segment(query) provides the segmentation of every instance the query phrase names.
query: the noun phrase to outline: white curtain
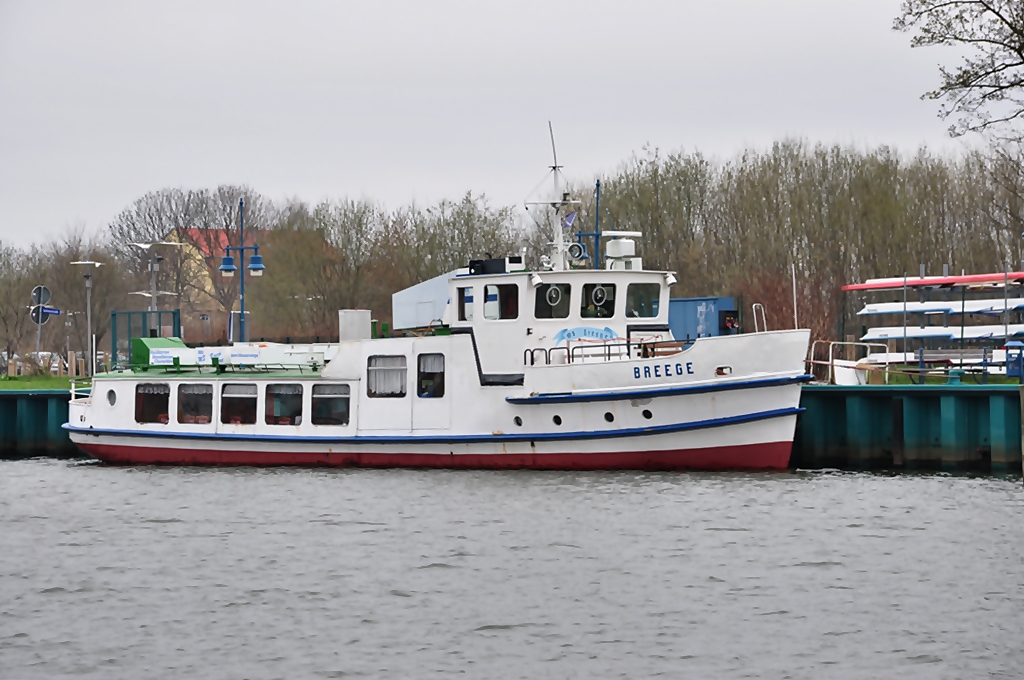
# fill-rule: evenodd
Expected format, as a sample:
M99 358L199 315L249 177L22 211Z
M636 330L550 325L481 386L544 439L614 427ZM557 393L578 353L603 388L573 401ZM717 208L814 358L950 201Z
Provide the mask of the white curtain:
M421 373L442 373L444 370L444 354L421 354L419 357L419 369Z
M368 362L368 391L371 395L382 396L395 396L404 395L406 391L407 375L407 364L405 356L371 356Z
M298 384L273 384L267 386L267 390L268 394L279 395L302 395L302 386Z
M319 397L346 396L350 396L350 387L346 384L335 385L323 384L313 386L313 397Z

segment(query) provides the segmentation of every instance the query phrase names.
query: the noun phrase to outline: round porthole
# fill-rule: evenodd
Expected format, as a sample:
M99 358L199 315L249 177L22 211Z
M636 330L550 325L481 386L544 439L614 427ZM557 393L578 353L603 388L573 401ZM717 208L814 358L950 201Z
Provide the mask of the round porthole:
M608 422L610 423L614 421L614 415L610 412L606 412L604 415L604 419Z
M523 422L521 417L519 416L515 416L514 419L514 424L521 427Z
M560 425L562 424L562 420L560 416L558 415L554 415L556 416L553 416L552 420L555 425Z
M111 406L115 405L117 397L115 391L111 389L107 393L107 401Z
M643 410L642 414L645 419L651 419L653 416L652 411L644 409L646 410Z

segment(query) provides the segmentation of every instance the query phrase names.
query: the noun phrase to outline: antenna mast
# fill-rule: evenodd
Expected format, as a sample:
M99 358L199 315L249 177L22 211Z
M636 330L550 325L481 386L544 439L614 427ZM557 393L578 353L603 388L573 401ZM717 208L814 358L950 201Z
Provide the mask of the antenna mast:
M554 196L548 201L526 202L527 209L532 205L546 205L553 209L553 217L551 251L551 256L542 258L544 268L558 271L568 269L570 264L568 255L563 223L565 215L561 214L570 206L578 205L579 201L570 200L569 193L563 189L560 183L560 171L563 166L559 165L557 159L557 153L552 124L549 119L548 123L551 142L553 163L549 166L553 179Z
M559 188L558 174L562 166L558 165L557 160L557 154L555 142L553 134L553 127L551 121L548 121L549 131L551 141L553 158L553 164L551 168L554 180L554 195L557 197L559 193L560 187Z

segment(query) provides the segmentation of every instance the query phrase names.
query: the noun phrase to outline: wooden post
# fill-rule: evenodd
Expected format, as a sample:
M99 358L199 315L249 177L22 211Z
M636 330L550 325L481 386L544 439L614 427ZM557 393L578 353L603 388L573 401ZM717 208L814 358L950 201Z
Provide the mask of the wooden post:
M76 370L77 366L77 352L69 351L68 356L68 373L69 377L78 377L78 374Z

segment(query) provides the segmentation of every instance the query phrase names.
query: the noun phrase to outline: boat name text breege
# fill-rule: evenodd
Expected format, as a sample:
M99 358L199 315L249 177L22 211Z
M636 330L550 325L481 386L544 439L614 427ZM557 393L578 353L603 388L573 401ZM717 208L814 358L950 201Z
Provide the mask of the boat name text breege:
M653 377L658 378L665 377L669 377L673 375L694 375L693 362L674 363L674 374L672 364L658 364L634 367L634 379L649 378Z

